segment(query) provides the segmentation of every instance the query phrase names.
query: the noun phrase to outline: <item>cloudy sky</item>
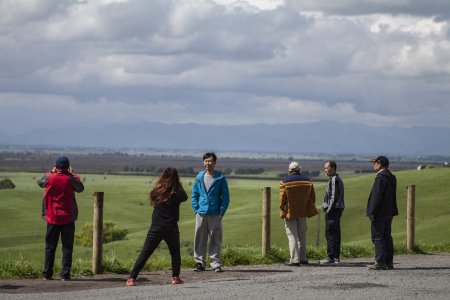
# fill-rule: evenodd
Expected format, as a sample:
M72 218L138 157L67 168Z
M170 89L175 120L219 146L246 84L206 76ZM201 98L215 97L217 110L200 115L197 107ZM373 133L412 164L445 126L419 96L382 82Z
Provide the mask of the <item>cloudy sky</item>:
M111 124L137 124L143 122L217 124L276 124L333 121L380 126L392 125L404 127L419 126L450 127L450 3L442 0L239 0L0 0L0 133L19 133L42 128L84 126L101 127Z

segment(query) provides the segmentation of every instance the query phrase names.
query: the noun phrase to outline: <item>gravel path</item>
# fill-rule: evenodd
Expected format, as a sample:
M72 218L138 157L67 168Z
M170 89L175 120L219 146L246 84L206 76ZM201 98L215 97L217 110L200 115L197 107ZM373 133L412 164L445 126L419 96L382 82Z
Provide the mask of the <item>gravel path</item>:
M126 275L105 275L76 279L70 282L33 280L0 281L0 299L43 299L47 300L58 299L91 299L95 300L110 299L233 299L340 299L450 299L450 254L440 254L438 255L407 255L395 257L395 270L387 271L368 271L365 265L370 263L370 259L358 259L346 260L337 265L323 266L313 263L308 266L288 267L281 265L247 266L227 267L223 273L215 273L211 271L197 273L190 270L182 270L182 277L186 282L182 285L174 286L167 284L171 274L166 272L151 272L142 274L140 287L125 287Z

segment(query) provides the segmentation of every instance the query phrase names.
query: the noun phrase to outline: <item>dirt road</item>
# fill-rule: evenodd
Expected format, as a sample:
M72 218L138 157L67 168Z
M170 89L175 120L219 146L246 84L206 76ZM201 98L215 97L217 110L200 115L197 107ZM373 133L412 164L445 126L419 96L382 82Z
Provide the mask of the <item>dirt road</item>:
M290 299L294 298L311 299L378 299L382 298L399 299L449 299L450 291L450 254L426 255L396 256L395 271L368 271L365 265L372 262L368 259L356 259L346 260L337 265L323 266L313 263L308 266L296 267L287 267L283 265L241 266L224 268L225 272L217 273L210 271L198 273L188 270L183 270L181 275L186 284L176 286L169 285L170 272L157 272L141 273L139 287L125 287L126 275L101 275L92 277L74 278L71 282L34 280L0 280L0 299L91 299L99 300L104 299L176 299Z

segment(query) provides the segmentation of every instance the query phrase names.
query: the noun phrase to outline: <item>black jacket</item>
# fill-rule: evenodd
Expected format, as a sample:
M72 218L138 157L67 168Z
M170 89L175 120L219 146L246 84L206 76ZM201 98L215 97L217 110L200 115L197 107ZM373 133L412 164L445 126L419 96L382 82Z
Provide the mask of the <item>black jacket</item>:
M152 222L151 227L154 228L164 229L165 228L179 228L177 223L179 219L179 208L180 204L189 198L183 188L176 194L172 195L170 199L166 202L159 205L154 208L152 216Z
M325 189L324 200L322 205L324 212L329 213L333 210L338 209L344 209L345 205L344 204L344 185L342 180L338 174L331 176L330 177Z
M367 216L372 217L375 219L380 218L386 217L390 217L398 215L398 210L396 200L396 190L397 184L396 177L391 173L389 169L384 169L378 173L376 177L368 200L367 207Z

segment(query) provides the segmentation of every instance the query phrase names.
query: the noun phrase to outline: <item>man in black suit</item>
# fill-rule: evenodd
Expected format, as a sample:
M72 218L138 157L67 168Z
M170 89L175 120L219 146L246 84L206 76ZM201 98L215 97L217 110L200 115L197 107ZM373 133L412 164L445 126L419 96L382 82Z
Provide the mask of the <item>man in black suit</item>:
M394 247L391 232L392 217L398 215L398 210L396 200L396 189L397 183L396 178L389 169L389 160L384 156L379 156L371 161L374 169L377 173L367 204L367 215L371 222L371 233L372 241L375 247L375 264L370 266L369 269L376 270L382 270L393 269L393 259Z

